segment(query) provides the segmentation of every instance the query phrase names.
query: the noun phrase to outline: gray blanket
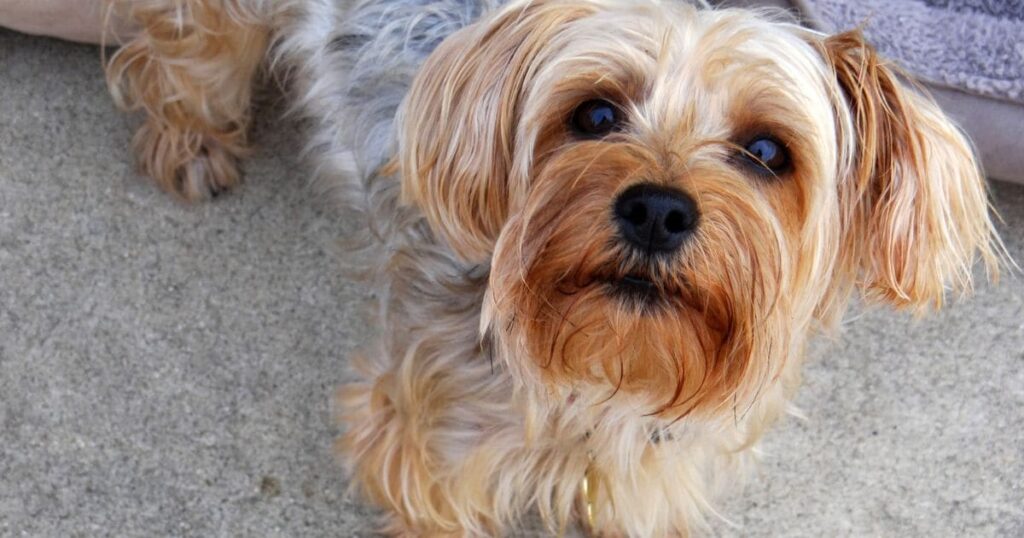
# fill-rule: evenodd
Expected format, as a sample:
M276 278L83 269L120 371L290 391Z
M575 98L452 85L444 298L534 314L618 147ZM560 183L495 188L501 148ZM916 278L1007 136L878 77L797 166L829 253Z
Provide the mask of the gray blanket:
M814 0L795 0L810 22L826 32L842 31L863 26L865 33L884 55L897 59L904 67L920 78L929 82L983 96L1024 104L1024 0Z

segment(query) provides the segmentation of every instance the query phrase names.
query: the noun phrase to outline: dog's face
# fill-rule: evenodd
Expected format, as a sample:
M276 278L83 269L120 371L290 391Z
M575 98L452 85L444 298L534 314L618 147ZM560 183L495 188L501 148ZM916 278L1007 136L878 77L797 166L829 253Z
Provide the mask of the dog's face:
M983 183L964 139L933 104L905 89L856 34L828 38L740 11L703 11L684 5L626 1L551 0L516 4L450 37L429 57L400 113L400 155L404 199L420 208L436 233L463 259L492 267L483 323L520 382L547 390L595 388L667 417L728 412L748 403L798 355L814 325L834 319L856 285L899 306L923 307L940 303L946 283L968 287L972 260L979 251L990 260L992 234Z

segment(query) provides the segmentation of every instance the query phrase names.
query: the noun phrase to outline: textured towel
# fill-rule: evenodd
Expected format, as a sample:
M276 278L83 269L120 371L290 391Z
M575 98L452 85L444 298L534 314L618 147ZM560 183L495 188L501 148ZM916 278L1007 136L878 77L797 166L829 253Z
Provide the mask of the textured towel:
M811 22L830 33L863 26L867 38L885 55L896 59L909 71L925 81L988 97L1024 104L1024 0L795 0Z

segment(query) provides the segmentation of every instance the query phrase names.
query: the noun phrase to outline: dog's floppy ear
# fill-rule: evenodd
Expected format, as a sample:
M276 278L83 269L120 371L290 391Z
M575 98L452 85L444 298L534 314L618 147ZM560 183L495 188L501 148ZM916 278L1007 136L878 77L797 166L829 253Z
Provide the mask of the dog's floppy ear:
M516 199L524 195L527 181L526 172L515 167L516 135L522 100L551 36L569 21L582 15L584 10L539 1L520 4L457 32L443 41L427 60L415 79L399 113L399 161L402 179L402 200L420 207L435 232L441 235L457 255L468 261L485 261L489 259L498 236Z
M840 141L846 154L846 171L840 179L840 199L844 228L843 265L853 272L869 297L880 298L897 306L919 310L941 306L947 285L964 292L971 288L973 261L980 255L994 275L997 264L994 250L997 241L990 218L987 189L972 150L964 136L931 99L905 86L858 32L848 32L824 39L822 49L834 71L843 94L837 98L848 111L840 111Z

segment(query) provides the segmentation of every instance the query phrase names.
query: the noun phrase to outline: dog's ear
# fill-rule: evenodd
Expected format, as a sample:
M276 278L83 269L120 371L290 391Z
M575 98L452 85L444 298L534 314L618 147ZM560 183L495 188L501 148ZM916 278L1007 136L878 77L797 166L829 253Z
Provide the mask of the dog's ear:
M518 118L524 93L528 91L538 63L542 62L550 37L568 22L583 15L584 8L573 9L550 2L537 1L506 10L451 35L432 53L415 79L399 113L399 162L402 179L402 200L420 207L435 233L445 239L456 254L467 261L485 261L489 259L498 236L507 219L510 206L525 193L528 180L522 163L517 167L513 160L516 154Z
M973 260L980 255L994 275L998 264L994 252L997 242L990 216L986 185L972 150L964 136L931 99L905 86L893 69L886 65L858 31L827 37L822 43L823 53L834 70L842 95L837 97L840 109L840 143L847 158L839 192L844 230L843 265L855 275L867 296L919 311L941 306L946 286L962 291L971 289Z

